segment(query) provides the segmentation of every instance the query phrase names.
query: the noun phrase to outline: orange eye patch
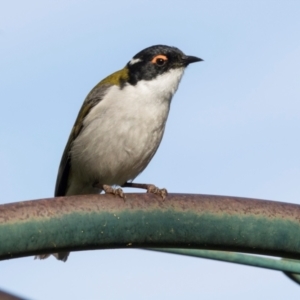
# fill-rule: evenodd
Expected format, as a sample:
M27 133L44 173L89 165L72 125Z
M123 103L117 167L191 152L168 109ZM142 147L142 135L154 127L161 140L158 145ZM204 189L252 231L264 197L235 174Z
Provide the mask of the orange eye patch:
M156 56L150 61L154 64L161 65L165 64L165 62L169 59L164 55L158 55Z

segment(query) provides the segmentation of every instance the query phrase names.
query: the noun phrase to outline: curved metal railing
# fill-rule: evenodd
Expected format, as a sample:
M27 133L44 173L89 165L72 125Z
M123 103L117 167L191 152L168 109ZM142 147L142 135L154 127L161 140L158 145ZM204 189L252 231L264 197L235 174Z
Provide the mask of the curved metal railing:
M126 194L126 200L110 195L98 195L63 197L20 202L0 205L0 260L15 258L45 253L99 249L122 248L148 248L152 250L207 258L284 271L290 278L299 283L300 271L300 262L295 260L300 259L300 205L262 200L222 196L182 194L171 194L164 200L154 195L148 194ZM285 259L266 258L247 254L259 254L280 257Z

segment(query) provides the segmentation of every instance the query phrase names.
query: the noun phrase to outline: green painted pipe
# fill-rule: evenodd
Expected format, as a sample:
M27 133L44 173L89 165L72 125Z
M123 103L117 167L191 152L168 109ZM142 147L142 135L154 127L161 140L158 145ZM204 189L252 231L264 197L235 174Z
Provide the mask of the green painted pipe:
M287 272L284 272L285 275L299 285L300 285L300 276L299 274L295 274Z
M300 279L300 261L296 260L284 259L277 259L258 256L251 255L247 254L223 251L207 250L188 249L164 248L149 248L145 250L150 250L154 251L159 252L182 255L215 260L226 262L241 264L251 266L280 271L289 272L287 275L292 277L293 281L295 277ZM295 273L296 274L290 274L290 272Z
M6 259L60 251L75 251L93 249L124 248L142 248L151 247L203 249L220 250L276 256L296 259L300 259L300 206L292 204L243 198L218 196L179 194L171 194L163 201L160 197L149 194L126 194L126 201L118 197L107 195L96 195L65 197L6 204L0 206L0 259Z

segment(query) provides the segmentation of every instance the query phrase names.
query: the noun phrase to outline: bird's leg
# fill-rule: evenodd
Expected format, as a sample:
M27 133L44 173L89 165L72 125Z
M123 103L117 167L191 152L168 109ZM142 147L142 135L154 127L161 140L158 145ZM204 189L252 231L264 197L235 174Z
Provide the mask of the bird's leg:
M152 184L143 184L128 182L127 182L121 186L124 187L128 187L137 188L146 189L147 191L147 193L151 193L159 195L164 199L165 199L168 194L167 190L164 188L160 189L154 185Z
M96 183L98 184L94 184L94 187L104 190L105 193L108 194L112 194L120 197L124 199L127 197L124 194L122 189L120 188L113 188L112 186L104 184L100 185L102 184Z

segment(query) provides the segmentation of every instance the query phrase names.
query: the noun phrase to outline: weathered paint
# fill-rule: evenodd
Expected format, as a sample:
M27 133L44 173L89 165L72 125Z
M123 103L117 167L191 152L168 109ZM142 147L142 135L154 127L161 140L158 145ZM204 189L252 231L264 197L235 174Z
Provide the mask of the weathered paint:
M109 195L97 195L65 197L6 204L0 206L0 259L14 258L42 253L95 249L160 247L213 249L270 255L300 259L300 206L292 204L243 198L218 196L178 194L170 194L164 201L159 197L149 194L126 194L126 201L120 198Z

